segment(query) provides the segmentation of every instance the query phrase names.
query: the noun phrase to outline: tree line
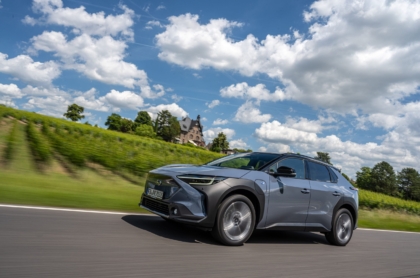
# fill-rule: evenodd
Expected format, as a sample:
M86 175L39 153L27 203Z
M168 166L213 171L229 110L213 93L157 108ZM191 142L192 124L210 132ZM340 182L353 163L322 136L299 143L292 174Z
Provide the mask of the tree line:
M420 175L418 171L413 168L407 167L396 173L392 167L386 160L378 163L371 168L366 166L362 167L359 171L356 172L356 180L351 180L346 174L342 173L343 176L353 184L359 188L409 200L420 201ZM317 152L317 156L315 158L330 164L332 165L330 157L328 153L321 152Z

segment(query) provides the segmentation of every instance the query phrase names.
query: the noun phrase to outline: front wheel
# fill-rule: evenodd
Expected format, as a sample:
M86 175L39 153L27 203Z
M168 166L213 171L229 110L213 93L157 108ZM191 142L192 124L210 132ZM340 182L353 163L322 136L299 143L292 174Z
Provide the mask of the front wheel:
M212 231L213 236L219 241L225 245L236 246L242 245L243 243L247 241L252 234L255 224L255 210L251 201L246 197L242 195L234 195L229 197L221 203L218 211L215 225Z
M343 208L336 213L334 219L333 226L331 231L326 233L325 234L327 240L330 244L339 246L343 246L347 245L350 240L352 236L353 230L353 219L351 213L347 209Z

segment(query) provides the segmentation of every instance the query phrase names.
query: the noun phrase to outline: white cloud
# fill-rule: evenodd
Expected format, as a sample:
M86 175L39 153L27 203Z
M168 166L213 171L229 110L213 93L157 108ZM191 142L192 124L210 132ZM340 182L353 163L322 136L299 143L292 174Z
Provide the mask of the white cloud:
M157 10L166 9L166 7L165 6L161 4L162 5L160 5L155 9Z
M37 20L28 16L24 18L23 22L32 25L39 23L43 24L47 23L76 28L72 31L77 34L82 33L90 35L107 36L107 35L116 36L120 34L127 38L132 39L134 34L131 28L134 23L133 19L135 15L132 10L121 4L118 6L124 13L117 15L108 15L106 16L104 12L93 13L91 14L85 11L85 7L74 8L63 7L63 4L61 0L33 0L33 8L34 12L43 14L43 17Z
M91 89L83 93L79 93L79 95L73 99L73 102L87 109L106 112L110 110L110 105L108 105L104 100L108 101L109 99L113 100L115 99L109 98L109 94L108 93L105 97L97 98L96 97L98 94L97 90L94 88ZM119 110L114 108L113 110Z
M8 55L4 54L0 52L0 72L12 75L22 81L30 84L41 85L50 85L53 80L58 77L61 73L60 68L58 64L52 61L47 62L43 63L41 62L36 62L30 57L26 55L20 55L14 58L8 59Z
M176 94L173 94L171 97L172 100L176 102L178 102L183 99L183 97Z
M197 79L201 79L203 77L201 76L197 73L193 73L193 76L197 78Z
M32 110L36 109L40 109L39 113L56 117L62 117L66 110L67 110L67 106L71 104L71 101L63 96L51 96L45 98L37 97L33 97L29 99L27 103L23 105L24 109Z
M166 61L194 69L200 69L204 67L211 66L220 69L230 69L233 62L241 60L239 58L242 54L236 47L232 47L233 41L227 38L225 31L229 31L231 28L243 25L237 22L231 22L225 19L212 19L208 25L199 25L197 15L185 14L186 15L174 16L169 17L170 24L166 26L166 30L163 33L156 35L157 45L162 50L159 54L159 58ZM213 54L216 59L212 59Z
M55 96L59 95L67 97L71 96L67 93L68 92L63 91L58 88L49 86L50 87L46 87L40 86L36 87L29 85L22 89L22 91L25 95L32 96L36 96L40 97L45 96Z
M263 123L260 128L255 130L255 136L263 142L267 143L266 148L272 151L276 151L279 149L288 149L284 146L292 147L294 152L309 153L314 155L316 151L328 151L333 159L333 163L337 162L343 167L345 171L354 174L360 167L365 165L372 166L377 163L384 160L389 162L398 169L405 167L417 167L419 161L420 149L417 147L420 142L420 137L415 137L410 130L406 130L402 133L392 131L386 135L380 144L372 142L365 143L365 144L348 141L343 141L335 135L331 135L324 137L318 137L316 133L297 130L286 126L277 121Z
M234 120L237 121L244 123L261 123L269 121L271 119L271 115L269 114L261 114L261 111L254 105L258 105L257 103L255 104L251 101L247 101L241 106L240 106L235 115Z
M137 110L144 105L144 101L142 97L130 91L126 91L120 92L116 90L112 90L104 96L99 98L99 102L106 102L117 108L117 112L120 108L125 108L133 110ZM101 104L97 103L93 105L99 105Z
M235 140L229 141L229 147L232 149L236 148L239 149L248 149L249 147L246 142L245 143L242 139L239 139Z
M235 84L221 89L220 92L222 97L233 98L251 99L255 99L259 101L263 100L266 101L273 101L273 102L285 100L286 98L285 94L281 89L277 87L275 93L270 93L270 91L266 88L264 84L258 84L255 86L250 86L245 82Z
M103 12L92 14L87 13L83 7L74 9L64 8L61 0L35 0L33 7L35 11L42 13L43 17L38 20L45 24L54 24L73 27L77 30L70 39L61 32L53 31L45 31L41 34L32 38L28 52L34 54L40 51L50 52L61 60L64 70L74 70L83 74L88 78L108 84L121 85L131 89L139 86L141 96L147 98L155 98L164 95L165 91L162 85L150 85L146 72L137 68L136 64L124 62L127 46L127 39L133 36L132 28L134 12L123 5L119 6L125 13L116 16L112 15L105 16Z
M228 140L233 139L231 138L235 135L235 131L232 129L228 128L214 127L216 128L211 128L204 131L203 134L204 137L206 142L210 142L216 137L217 137L220 132L223 132L226 136Z
M219 118L217 119L214 121L213 120L213 125L224 125L228 123L228 120L224 119L226 120L223 120Z
M214 100L209 103L206 103L207 106L211 109L219 105L220 103L220 101L218 100Z
M308 33L304 34L294 31L292 35L268 35L261 41L251 34L242 40L235 40L228 36L232 28L240 26L237 22L220 19L213 19L208 23L200 24L197 15L188 14L170 17L166 30L156 36L156 44L160 49L159 58L170 63L197 70L208 67L220 70L229 70L236 71L247 77L263 73L282 82L284 86L282 98L293 99L311 106L330 109L342 113L353 113L361 108L365 113L378 112L386 113L387 108L384 104L387 99L396 100L408 95L419 93L417 89L420 84L420 58L417 54L420 49L420 38L416 32L420 27L419 15L420 1L400 0L393 1L381 0L342 1L332 0L321 0L313 3L305 14L306 20L311 24Z
M337 120L330 116L326 118L321 116L316 120L310 120L306 118L302 117L297 118L287 117L286 121L284 125L284 126L292 128L298 130L309 132L319 133L323 131L325 129L331 128L333 126L328 126L323 124L330 124L336 122L336 121Z
M173 104L162 104L152 107L145 109L150 115L153 119L155 119L158 113L164 110L168 110L172 115L178 118L186 117L188 114L187 112L175 103L171 103Z
M9 98L22 98L24 94L21 91L16 84L1 84L0 82L0 95L6 96Z
M150 30L154 28L152 27L157 27L161 28L165 27L159 22L161 21L153 20L152 21L148 21L146 24L146 25L145 29L149 29Z

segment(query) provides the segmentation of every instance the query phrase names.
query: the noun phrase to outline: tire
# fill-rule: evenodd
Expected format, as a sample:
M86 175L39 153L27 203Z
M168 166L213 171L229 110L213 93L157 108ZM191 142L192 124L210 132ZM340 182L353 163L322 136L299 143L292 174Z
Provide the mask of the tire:
M242 195L232 195L223 201L219 207L215 224L212 230L212 234L214 238L222 243L222 244L230 246L239 246L246 242L252 234L255 226L256 216L254 207L251 201L246 197Z
M346 246L352 238L354 224L352 215L346 208L342 208L335 214L332 228L330 232L325 233L325 237L330 244L338 246Z

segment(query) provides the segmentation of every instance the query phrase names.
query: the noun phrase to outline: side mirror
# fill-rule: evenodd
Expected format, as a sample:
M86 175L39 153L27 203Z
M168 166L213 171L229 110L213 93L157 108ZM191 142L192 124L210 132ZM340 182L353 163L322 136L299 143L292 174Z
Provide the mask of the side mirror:
M283 166L282 166L277 169L277 172L273 173L274 176L293 177L296 177L296 173L294 169L289 167Z

